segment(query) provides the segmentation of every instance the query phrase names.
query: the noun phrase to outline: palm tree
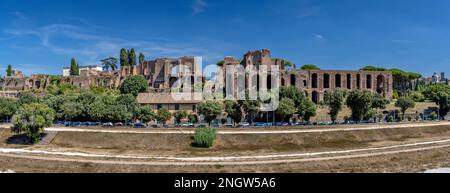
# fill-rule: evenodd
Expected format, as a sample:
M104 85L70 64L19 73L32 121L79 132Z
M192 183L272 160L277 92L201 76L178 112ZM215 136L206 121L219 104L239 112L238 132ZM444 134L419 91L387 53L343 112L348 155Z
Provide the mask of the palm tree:
M118 61L117 58L112 57L108 57L110 58L107 58L103 60L101 60L102 65L105 70L108 72L110 67L112 71L115 71L117 69L117 65Z

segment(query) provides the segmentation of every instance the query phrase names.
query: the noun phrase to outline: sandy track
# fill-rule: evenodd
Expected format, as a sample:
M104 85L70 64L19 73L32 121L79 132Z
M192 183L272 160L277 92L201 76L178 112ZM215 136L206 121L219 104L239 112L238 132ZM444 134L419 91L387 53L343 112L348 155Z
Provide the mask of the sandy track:
M293 129L281 130L272 130L268 131L263 129L259 130L246 130L226 131L222 131L218 130L216 134L223 135L248 134L286 134L309 133L334 132L341 131L353 131L376 130L387 129L410 128L424 127L443 126L450 125L450 122L438 122L434 123L416 123L397 125L381 125L365 127L334 128L324 129L311 129L297 130ZM110 133L133 134L194 134L195 131L190 130L190 131L180 129L178 130L169 130L165 131L157 130L145 130L141 131L120 129L121 130L101 129L102 130L71 128L65 128L53 127L51 128L46 128L45 131L62 132L76 132L99 133Z
M450 138L443 140L431 141L381 147L358 149L337 151L302 153L298 153L267 155L244 156L234 157L175 157L153 156L118 155L96 154L72 152L37 150L5 148L0 148L0 156L16 158L35 159L40 160L89 163L108 164L131 165L245 165L268 164L293 163L300 162L316 161L357 158L412 152L429 150L450 147ZM83 159L87 157L93 158L138 159L149 159L144 161L104 160ZM84 157L82 159L47 157L41 155L55 155L71 157ZM30 154L39 154L37 155L28 155ZM313 157L315 156L322 156L320 157Z

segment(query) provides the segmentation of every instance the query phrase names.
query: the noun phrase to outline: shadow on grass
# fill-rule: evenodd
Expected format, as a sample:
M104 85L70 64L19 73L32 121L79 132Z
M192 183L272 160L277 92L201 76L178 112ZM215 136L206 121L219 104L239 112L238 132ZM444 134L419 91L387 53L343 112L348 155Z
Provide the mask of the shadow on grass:
M6 143L12 145L33 145L33 144L29 137L24 134L17 134L19 135L14 135L10 137L6 140ZM45 137L48 134L44 133L42 134L41 135L41 139Z

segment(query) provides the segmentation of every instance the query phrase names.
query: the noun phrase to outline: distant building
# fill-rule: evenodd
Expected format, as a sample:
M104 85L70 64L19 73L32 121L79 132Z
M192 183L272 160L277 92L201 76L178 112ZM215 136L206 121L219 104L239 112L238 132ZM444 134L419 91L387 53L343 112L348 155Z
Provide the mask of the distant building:
M83 74L98 74L98 73L103 71L103 70L102 66L98 65L91 65L87 66L79 66L80 75ZM70 67L64 67L63 70L63 76L65 77L70 76Z
M448 80L445 76L445 74L446 73L442 72L439 74L435 72L431 77L423 78L423 79L427 85L432 84L450 84L449 78Z

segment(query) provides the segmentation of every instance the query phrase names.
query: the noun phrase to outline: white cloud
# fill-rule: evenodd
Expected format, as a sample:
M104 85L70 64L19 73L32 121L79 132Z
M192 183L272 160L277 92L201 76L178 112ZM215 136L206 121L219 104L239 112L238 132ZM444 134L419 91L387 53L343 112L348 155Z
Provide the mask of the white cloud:
M205 0L193 0L192 7L191 5L192 9L192 10L194 14L198 14L204 11L204 10L208 5Z
M18 27L5 29L1 30L5 33L15 38L36 37L38 41L33 46L27 45L13 45L17 49L23 49L40 51L45 48L59 55L67 56L67 58L76 57L78 61L84 64L95 64L100 60L109 56L118 57L121 48L135 48L138 52L142 52L146 55L148 59L156 57L177 57L189 55L190 56L201 56L205 62L212 63L220 59L230 50L232 50L232 46L228 44L209 39L201 38L193 38L189 40L184 40L183 43L175 40L161 39L150 39L142 40L124 39L119 37L107 36L108 32L99 30L93 30L88 26L59 23L60 24L50 24L38 27L29 27L33 25L21 25L18 22Z
M320 34L316 34L315 36L314 34L314 38L318 40L325 40L325 37L324 36Z

